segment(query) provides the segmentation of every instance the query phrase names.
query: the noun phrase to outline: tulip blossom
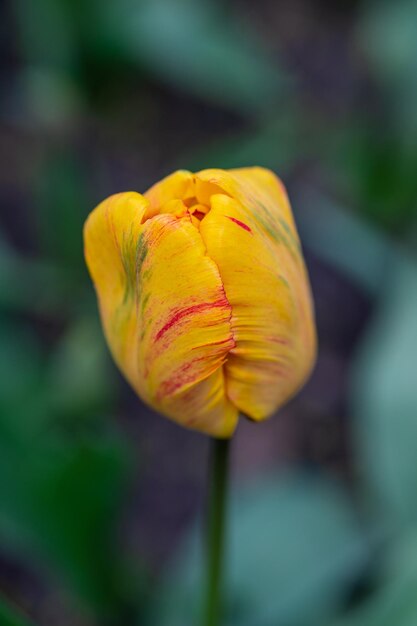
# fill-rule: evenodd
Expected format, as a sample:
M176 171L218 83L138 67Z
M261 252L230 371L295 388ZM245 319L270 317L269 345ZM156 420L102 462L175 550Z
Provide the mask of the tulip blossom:
M149 405L181 425L221 438L229 438L235 430L240 412L256 422L267 418L297 392L311 372L316 352L316 336L310 288L298 237L287 195L281 181L271 171L256 167L232 170L208 169L195 174L185 171L175 172L144 193L129 192L116 194L103 201L88 217L84 232L86 261L97 292L100 314L108 344L116 363L139 396Z

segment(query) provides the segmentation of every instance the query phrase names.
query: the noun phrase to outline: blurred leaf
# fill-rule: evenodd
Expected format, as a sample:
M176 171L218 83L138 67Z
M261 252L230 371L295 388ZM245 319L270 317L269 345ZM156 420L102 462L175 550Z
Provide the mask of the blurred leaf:
M161 79L210 101L228 106L245 113L264 110L271 106L282 91L285 80L276 62L272 64L263 48L262 44L238 16L222 10L219 4L206 0L143 0L139 2L132 0L120 0L106 5L109 29L130 52L132 57L147 65Z
M6 310L28 312L52 317L57 316L65 318L72 313L79 307L85 297L79 278L72 269L61 267L57 264L18 254L16 250L4 240L0 231L0 262L2 270L0 274L0 307Z
M416 357L417 351L417 265L411 257L393 265L384 277L384 288L380 310L363 341L353 372L353 408L356 419L356 437L357 453L369 487L378 506L377 510L386 522L401 526L417 523L417 459L415 449L417 437L417 421L416 417L417 397Z
M2 347L0 354L0 434L6 442L9 437L24 438L29 443L51 425L51 415L48 409L50 390L48 384L47 363L37 336L30 328L22 324L13 323L9 320L0 316L0 340Z
M76 319L46 359L35 333L23 325L14 324L0 316L0 340L2 347L0 354L0 428L28 440L51 430L79 434L104 425L102 414L108 414L113 406L115 387L113 383L113 369L99 322L88 318Z
M305 186L298 189L293 198L293 203L296 208L296 216L301 238L305 245L322 259L341 270L357 283L360 287L374 296L381 289L385 289L385 274L386 270L400 254L388 237L339 205L334 199L326 196L312 187Z
M76 47L73 30L67 3L61 0L38 0L34 3L29 0L15 0L12 5L18 25L19 40L20 48L28 64L46 68L53 67L60 70L69 71L74 67L76 56Z
M4 599L0 597L0 622L1 626L34 626L33 622L28 620L22 615Z
M74 81L64 73L48 67L36 66L29 66L21 70L12 86L11 90L6 94L6 104L5 108L8 120L23 127L37 133L45 133L74 130L74 122L78 120L82 105L81 95Z
M397 128L401 131L403 140L411 147L415 144L417 129L417 40L416 33L417 11L417 0L375 1L364 3L364 11L359 30L363 47L368 54L373 69L382 86L386 88L386 93L390 108L390 112L396 115Z
M33 401L38 392L39 387L42 383L44 361L39 344L34 334L8 322L0 316L0 414L4 415L9 412L13 413L22 404L27 405Z
M95 441L74 442L54 440L49 437L34 439L30 442L3 437L0 442L0 539L4 549L22 554L26 559L30 553L41 570L47 567L54 571L86 602L90 603L100 612L114 613L119 603L118 575L121 562L116 550L114 533L117 512L126 487L126 448L115 441L106 441L96 435Z
M333 615L367 560L367 543L346 495L336 484L330 481L296 474L271 478L256 482L245 488L237 495L232 508L228 533L230 544L229 556L226 560L227 613L224 622L226 626L269 626L274 623L289 626L301 624L317 625ZM187 624L197 623L201 606L201 587L203 568L198 538L193 536L173 571L164 590L157 593L155 613L149 622L153 625L183 626Z
M73 323L52 355L49 365L48 384L50 391L50 398L51 412L60 417L66 416L73 420L75 415L79 418L106 410L110 406L114 391L112 371L108 352L99 322L95 319L81 318Z
M73 328L63 342L54 360L48 365L33 334L0 319L0 339L2 346L0 358L0 541L3 550L27 559L29 553L32 567L55 573L85 602L93 606L98 613L116 614L125 602L124 581L120 575L123 566L117 545L116 528L120 506L126 493L130 454L128 443L111 429L109 421L103 415L99 421L95 412L107 395L100 382L93 377L100 374L104 347L89 324L85 322ZM86 414L95 418L84 425L80 423Z
M84 222L91 204L87 196L87 188L83 169L74 153L56 147L50 151L36 175L35 186L36 217L40 243L42 251L45 255L61 263L66 267L84 272L85 268L84 263L82 241L82 234Z
M334 133L327 145L327 163L332 179L336 182L338 193L343 195L353 207L358 208L365 217L370 218L380 226L385 227L390 233L397 232L401 233L407 228L413 215L417 215L417 179L415 175L417 164L417 149L409 150L395 134L388 124L383 129L373 120L367 120L360 123L352 121L344 130Z
M409 535L405 535L399 543L394 545L380 575L380 585L377 591L358 608L346 617L336 621L332 626L414 626L417 622L417 536L415 531Z

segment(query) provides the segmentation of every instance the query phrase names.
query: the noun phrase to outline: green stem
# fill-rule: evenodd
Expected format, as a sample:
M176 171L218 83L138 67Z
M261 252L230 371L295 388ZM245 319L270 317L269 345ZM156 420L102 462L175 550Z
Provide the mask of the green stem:
M207 562L207 581L203 620L203 626L219 626L222 604L222 583L225 525L227 492L228 463L230 444L230 439L213 439L212 444L208 507Z

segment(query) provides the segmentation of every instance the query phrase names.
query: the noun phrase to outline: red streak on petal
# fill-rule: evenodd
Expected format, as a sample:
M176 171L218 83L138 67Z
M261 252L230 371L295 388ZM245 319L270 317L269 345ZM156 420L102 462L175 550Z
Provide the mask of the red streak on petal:
M196 368L191 372L198 362L205 361L207 357L199 357L185 364L176 371L172 377L161 383L157 393L157 399L160 400L165 397L174 394L179 389L188 383L192 383L199 379L200 374ZM192 394L192 388L187 391Z
M249 232L252 232L251 228L246 224L235 218L230 216L225 216L229 219L245 230Z
M180 368L173 377L163 382L160 386L158 390L157 396L158 400L164 397L171 395L185 384L189 382L193 382L194 377L187 374L188 370L193 366L195 361L191 361Z
M155 342L161 339L164 334L171 328L185 317L192 315L198 314L216 308L222 308L229 309L230 306L226 298L221 299L211 303L202 303L188 307L187 307L176 312L168 321L158 332L155 338Z
M234 345L234 343L233 338L229 337L225 339L221 340L198 345L192 348L192 350L196 350L207 346L213 347L211 346L221 346L225 344L230 344Z
M279 344L285 346L290 344L289 340L286 338L282 337L278 337L272 336L273 337L268 337L267 340L273 343Z

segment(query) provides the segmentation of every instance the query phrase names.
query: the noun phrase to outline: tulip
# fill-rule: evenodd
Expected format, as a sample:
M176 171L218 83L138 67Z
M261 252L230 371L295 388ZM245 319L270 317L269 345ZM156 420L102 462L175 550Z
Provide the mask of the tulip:
M101 319L109 346L116 363L139 396L150 406L180 424L218 438L229 438L235 430L240 412L254 421L264 420L291 398L308 378L315 360L316 338L311 292L298 237L286 191L279 179L270 170L254 167L234 170L207 169L195 174L185 171L178 171L159 182L142 195L135 192L118 193L103 201L88 217L84 228L86 262L97 292Z

